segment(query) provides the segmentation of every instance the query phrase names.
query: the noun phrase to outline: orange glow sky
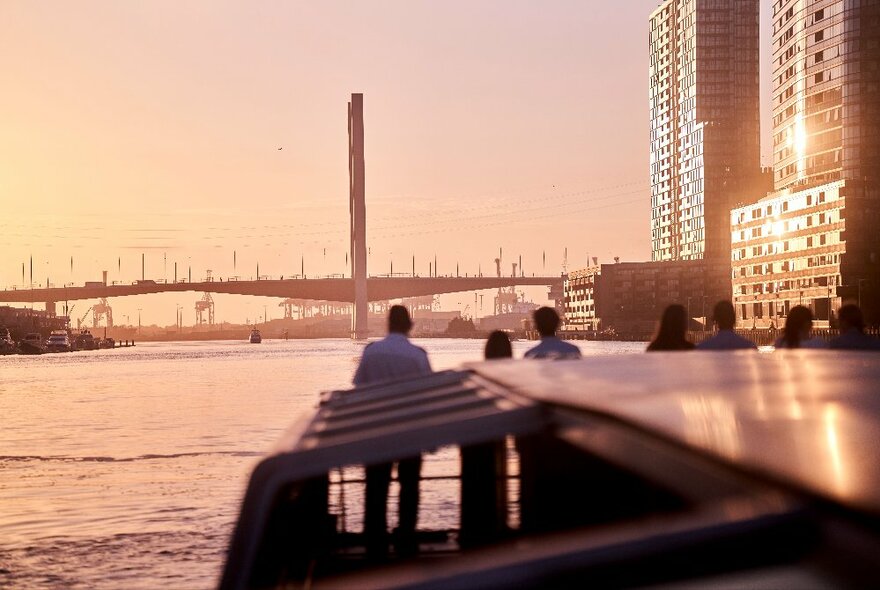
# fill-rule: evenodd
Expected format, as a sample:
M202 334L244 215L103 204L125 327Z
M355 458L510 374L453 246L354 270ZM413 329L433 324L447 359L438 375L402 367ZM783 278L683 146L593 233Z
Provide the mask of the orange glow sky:
M141 254L146 252L147 278L172 278L175 260L179 275L202 279L208 267L218 276L265 274L297 274L303 258L307 275L345 273L348 225L346 103L351 92L365 93L368 230L371 274L410 270L414 254L420 275L437 253L440 273L491 272L499 246L505 250L505 273L521 254L526 274L560 273L564 249L568 248L570 269L585 266L588 253L604 261L650 259L648 164L648 17L658 0L497 1L248 2L52 2L20 0L0 4L0 205L0 289L22 284L22 264L34 259L34 282L59 284L100 279L100 270L108 270L110 281L139 279ZM150 301L118 301L117 318ZM245 313L218 312L218 318L242 322ZM163 311L149 320L170 323L174 312ZM174 297L189 310L197 295Z

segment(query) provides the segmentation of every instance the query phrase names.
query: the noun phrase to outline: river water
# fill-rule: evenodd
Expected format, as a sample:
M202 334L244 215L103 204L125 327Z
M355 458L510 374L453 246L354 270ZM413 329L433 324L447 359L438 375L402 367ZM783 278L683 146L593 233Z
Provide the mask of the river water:
M299 341L266 340L259 346L236 342L144 343L134 348L36 356L0 357L0 588L143 589L209 588L215 586L249 472L297 416L314 411L320 391L348 386L364 344L330 339ZM434 369L447 369L483 357L481 340L429 339L415 342L428 350ZM644 344L578 342L585 355L643 351ZM427 498L419 521L444 524L444 503ZM519 358L532 343L514 342L514 354Z

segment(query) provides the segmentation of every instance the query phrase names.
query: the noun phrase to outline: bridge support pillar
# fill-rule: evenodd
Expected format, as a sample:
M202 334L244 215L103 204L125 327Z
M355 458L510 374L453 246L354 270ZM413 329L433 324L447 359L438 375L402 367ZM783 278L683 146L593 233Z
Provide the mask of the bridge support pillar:
M354 284L354 303L352 317L352 339L362 339L368 336L367 256L366 237L365 188L364 133L363 108L363 93L351 94L351 100L348 105L349 155L352 276Z
M54 301L47 301L46 303L45 301L45 306L46 312L50 315L56 315L56 302Z

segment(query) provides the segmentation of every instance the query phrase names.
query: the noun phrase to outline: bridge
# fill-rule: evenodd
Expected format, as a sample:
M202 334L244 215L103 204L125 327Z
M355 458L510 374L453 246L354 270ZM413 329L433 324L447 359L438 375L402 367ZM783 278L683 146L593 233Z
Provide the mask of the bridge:
M559 276L532 277L516 276L516 264L510 277L501 276L501 257L496 259L497 277L449 277L430 276L425 278L416 276L402 277L367 277L367 266L363 104L363 94L355 93L348 104L351 278L298 278L271 280L208 280L199 282L179 281L172 282L145 280L142 268L142 279L131 284L107 284L105 272L103 283L91 282L81 286L50 287L48 279L46 288L31 288L0 291L0 303L45 303L47 312L55 313L56 303L90 299L101 299L169 292L192 292L260 296L352 303L352 336L357 339L367 334L368 303L395 299L461 292L508 288L520 286L547 286L561 293L563 278ZM211 307L210 297L206 295L205 306Z
M356 303L355 280L351 278L320 278L310 279L296 278L283 280L250 280L246 281L160 282L149 280L136 281L132 284L120 284L76 286L8 290L0 291L0 302L29 303L46 303L49 310L58 302L152 294L170 292L196 292L320 300ZM367 277L367 300L372 302L411 297L522 286L562 286L562 276L550 277L521 277Z

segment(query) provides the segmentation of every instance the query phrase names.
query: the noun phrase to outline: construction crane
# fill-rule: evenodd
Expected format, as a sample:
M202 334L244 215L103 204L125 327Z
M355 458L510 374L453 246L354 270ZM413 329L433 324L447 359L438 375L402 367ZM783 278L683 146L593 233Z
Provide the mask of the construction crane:
M214 325L214 303L210 292L203 293L202 299L195 303L195 308L197 319L197 324L200 325L206 323L205 312L207 312L207 321L208 325Z
M101 298L100 302L91 308L93 312L93 327L98 328L100 321L104 318L106 318L106 327L111 328L113 325L112 309L108 303L106 298Z
M83 315L82 317L77 320L77 329L80 329L83 323L88 315L92 310L92 309L91 305Z

